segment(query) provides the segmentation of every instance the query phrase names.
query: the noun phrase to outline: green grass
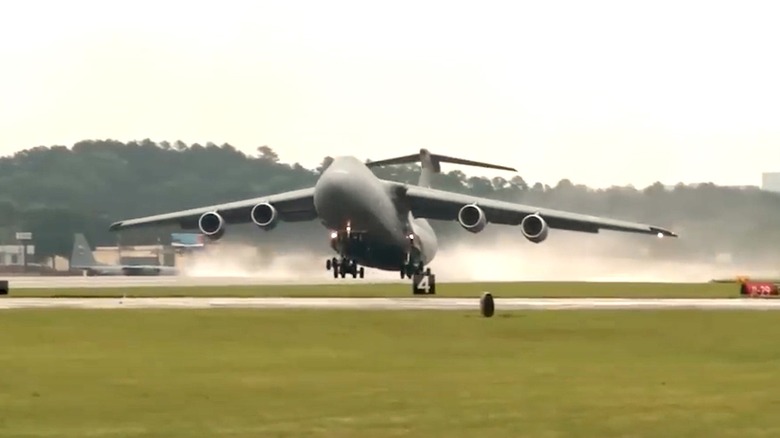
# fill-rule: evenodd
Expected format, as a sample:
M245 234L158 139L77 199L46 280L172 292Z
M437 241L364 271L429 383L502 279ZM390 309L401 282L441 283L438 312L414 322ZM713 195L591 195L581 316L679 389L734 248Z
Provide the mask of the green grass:
M484 291L489 291L497 297L679 297L702 298L706 297L721 298L739 296L739 286L733 283L596 283L574 282L523 282L519 283L500 282L496 283L437 283L437 296L450 297L477 297ZM177 296L244 297L279 296L292 297L352 297L369 296L376 297L411 296L411 284L329 284L312 286L304 285L215 286L191 287L156 287L45 289L11 289L11 296L45 297L68 296L87 296L120 297L124 294L129 297Z
M132 437L537 437L780 437L779 405L780 325L775 312L699 311L608 311L500 312L488 320L473 312L412 311L216 310L129 310L103 311L38 309L0 312L0 437L50 436L55 437L115 436Z

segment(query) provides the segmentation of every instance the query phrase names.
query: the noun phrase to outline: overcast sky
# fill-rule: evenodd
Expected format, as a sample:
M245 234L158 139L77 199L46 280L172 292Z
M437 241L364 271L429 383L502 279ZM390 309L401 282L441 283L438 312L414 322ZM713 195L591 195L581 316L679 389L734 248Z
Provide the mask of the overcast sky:
M229 143L248 152L265 143L276 150L283 161L315 167L324 155L348 155L376 159L411 153L423 146L439 153L514 165L527 180L553 184L564 177L593 186L711 181L721 184L760 184L760 172L780 169L780 26L776 25L780 4L771 2L613 1L454 2L278 1L40 1L4 2L0 9L0 155L39 145L71 144L79 140L101 138Z

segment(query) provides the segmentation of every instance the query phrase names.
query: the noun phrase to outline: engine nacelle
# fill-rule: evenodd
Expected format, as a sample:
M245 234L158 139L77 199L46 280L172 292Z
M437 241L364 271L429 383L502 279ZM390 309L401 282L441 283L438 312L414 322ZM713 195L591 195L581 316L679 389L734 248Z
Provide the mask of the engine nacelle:
M522 234L530 241L534 243L540 243L546 239L548 234L549 228L547 224L539 214L535 213L524 217L520 224Z
M206 212L199 217L198 226L202 234L212 240L216 240L222 237L225 231L224 225L225 225L224 219L216 212Z
M458 221L463 228L472 233L477 233L483 230L487 223L486 217L483 210L475 204L469 204L461 208L458 213Z
M278 224L278 210L269 203L260 203L253 207L250 213L251 219L257 226L266 230L271 230Z

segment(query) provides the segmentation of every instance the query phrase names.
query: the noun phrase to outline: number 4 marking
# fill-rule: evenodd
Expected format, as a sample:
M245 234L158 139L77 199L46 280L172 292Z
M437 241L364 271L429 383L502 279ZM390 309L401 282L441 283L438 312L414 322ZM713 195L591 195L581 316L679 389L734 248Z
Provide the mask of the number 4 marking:
M429 279L427 275L423 275L420 281L417 286L419 290L424 290L427 294L430 290Z

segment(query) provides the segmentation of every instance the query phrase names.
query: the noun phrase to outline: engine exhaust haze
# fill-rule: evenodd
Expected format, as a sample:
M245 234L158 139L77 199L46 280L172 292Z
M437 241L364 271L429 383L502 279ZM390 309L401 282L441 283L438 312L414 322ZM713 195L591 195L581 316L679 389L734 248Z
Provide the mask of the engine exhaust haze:
M430 266L440 282L499 281L594 281L617 282L705 282L717 278L734 278L740 274L755 277L780 277L780 267L762 259L743 261L738 265L723 257L719 260L714 256L708 260L689 258L653 256L654 245L674 244L674 241L658 240L607 232L591 235L556 230L541 245L530 242L516 229L497 230L493 228L477 235L466 233L444 242L436 257ZM264 247L231 242L220 242L204 252L188 255L182 262L183 275L193 277L251 277L271 280L324 282L401 281L398 273L367 268L365 279L340 278L334 279L331 272L325 269L325 260L335 254L324 244L311 250L285 249L277 245Z
M607 232L594 235L555 230L542 244L533 244L517 233L502 230L489 236L465 236L442 249L432 265L440 281L455 281L580 281L603 282L704 282L719 278L736 278L739 274L754 277L780 277L780 266L760 257L737 264L730 261L728 254L714 255L708 259L675 255L675 251L668 251L669 256L653 255L654 247L677 243L673 241L649 239L645 236L631 236Z

